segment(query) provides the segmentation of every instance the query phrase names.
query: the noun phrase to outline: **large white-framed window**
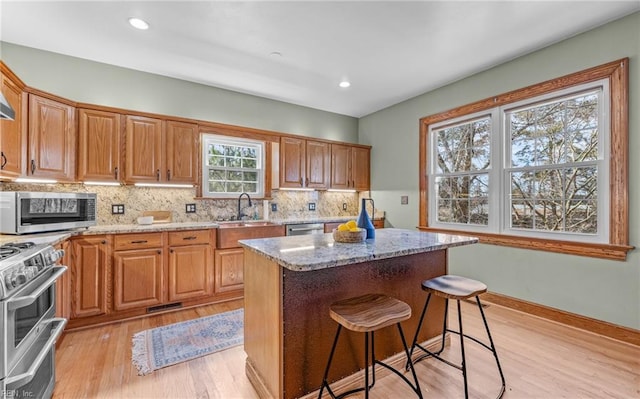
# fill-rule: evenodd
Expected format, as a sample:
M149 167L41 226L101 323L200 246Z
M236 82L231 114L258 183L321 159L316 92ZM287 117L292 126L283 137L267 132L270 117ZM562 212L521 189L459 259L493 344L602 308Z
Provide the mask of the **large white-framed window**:
M625 259L629 250L628 213L628 59L623 59L482 100L421 119L420 144L420 229L476 235L485 243L614 259Z
M224 198L237 198L239 194L245 192L256 198L264 197L265 170L264 166L265 152L265 143L261 141L210 134L202 134L202 191L203 197Z
M429 180L433 182L430 194L430 226L443 228L544 238L606 243L608 238L608 221L607 196L597 193L607 193L609 178L608 170L609 154L606 138L609 134L607 109L609 109L608 84L605 79L594 82L446 121L430 126L430 169Z
M430 226L448 229L462 229L466 231L476 231L493 232L498 230L498 219L494 216L498 213L497 198L499 192L496 186L499 179L499 157L495 156L499 153L499 125L497 108L448 120L429 126L429 152L429 181L434 182L429 187L429 204Z
M555 239L602 243L608 243L609 233L609 164L610 160L609 141L610 134L609 113L610 105L608 80L598 81L513 104L502 112L504 124L505 161L503 186L505 207L503 229L510 234Z

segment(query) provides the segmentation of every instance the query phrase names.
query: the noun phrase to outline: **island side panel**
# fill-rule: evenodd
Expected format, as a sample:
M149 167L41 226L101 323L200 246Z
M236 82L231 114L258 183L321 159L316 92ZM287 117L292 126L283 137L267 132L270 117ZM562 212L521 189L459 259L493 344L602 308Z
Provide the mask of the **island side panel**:
M430 252L313 271L296 272L285 269L283 277L284 356L284 398L295 398L319 389L337 325L329 316L329 305L337 300L369 293L383 293L407 302L412 307L412 318L402 323L409 346L416 330L419 318L426 296L420 285L423 280L445 274L447 270L447 250ZM336 352L329 377L330 381L335 381L359 371L364 363L364 334L351 332L343 329ZM375 333L376 355L377 359L384 359L402 351L402 345L396 328L387 328ZM421 330L420 343L440 334L444 310L444 300L433 297L426 320L434 321Z
M283 337L281 304L282 300L282 269L279 265L252 251L244 249L244 303L245 309L244 324L244 349L247 354L246 365L246 373L261 398L282 398L282 341Z

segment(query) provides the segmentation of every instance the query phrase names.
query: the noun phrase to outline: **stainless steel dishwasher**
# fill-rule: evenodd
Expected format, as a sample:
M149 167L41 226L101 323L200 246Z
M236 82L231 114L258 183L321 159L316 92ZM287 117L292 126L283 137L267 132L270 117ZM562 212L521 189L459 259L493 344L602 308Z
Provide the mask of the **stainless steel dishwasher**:
M318 234L324 234L324 223L303 223L301 224L290 224L286 225L286 235L289 236L301 235Z

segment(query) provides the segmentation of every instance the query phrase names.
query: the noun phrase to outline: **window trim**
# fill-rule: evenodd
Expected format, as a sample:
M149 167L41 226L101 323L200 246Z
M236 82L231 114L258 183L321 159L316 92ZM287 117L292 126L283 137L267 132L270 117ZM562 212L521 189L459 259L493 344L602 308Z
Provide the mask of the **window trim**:
M627 253L635 247L629 245L628 178L629 174L628 157L628 57L608 63L520 89L498 95L420 119L419 146L419 185L420 195L419 218L419 229L424 230L477 236L483 243L577 255L625 261ZM434 228L428 225L429 202L428 197L428 179L429 127L433 124L487 110L499 106L504 106L520 101L601 79L607 79L609 83L610 113L610 127L609 148L610 152L609 175L610 188L609 197L609 244L601 244L556 240L488 233L472 232Z

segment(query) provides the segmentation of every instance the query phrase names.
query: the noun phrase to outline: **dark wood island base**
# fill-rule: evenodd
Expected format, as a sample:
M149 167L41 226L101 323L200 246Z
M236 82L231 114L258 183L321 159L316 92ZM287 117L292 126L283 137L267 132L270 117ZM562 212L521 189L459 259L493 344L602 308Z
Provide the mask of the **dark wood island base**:
M260 397L297 398L319 389L337 325L329 316L329 305L338 300L368 293L382 293L399 299L409 304L413 310L411 318L402 324L409 341L415 332L422 307L426 296L421 289L421 281L446 273L446 250L361 263L341 267L305 272L289 270L251 251L245 250L245 350L247 354L247 375L255 386L263 386L268 392L260 393ZM363 335L345 331L338 344L329 380L334 381L358 372L364 363ZM376 334L376 356L385 359L403 351L401 342L395 329L385 329ZM443 316L444 302L439 297L427 315L428 319L441 320ZM421 331L421 343L439 334L441 323L434 323Z

